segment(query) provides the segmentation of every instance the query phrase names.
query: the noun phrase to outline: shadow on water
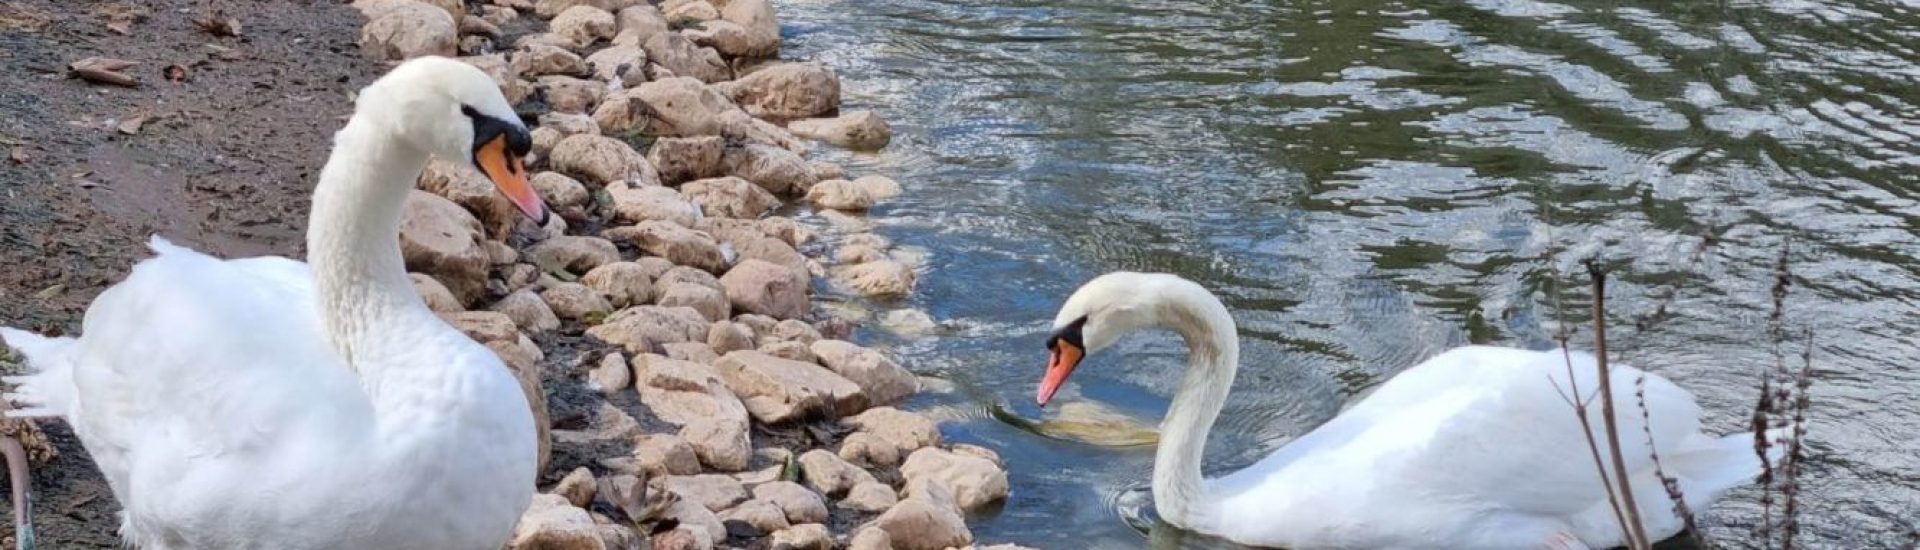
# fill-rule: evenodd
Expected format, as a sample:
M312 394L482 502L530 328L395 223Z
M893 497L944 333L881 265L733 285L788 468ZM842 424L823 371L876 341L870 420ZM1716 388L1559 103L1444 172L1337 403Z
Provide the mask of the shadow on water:
M1363 391L1439 351L1468 342L1541 348L1564 319L1545 294L1591 256L1615 268L1613 315L1622 324L1669 303L1671 318L1631 340L1623 361L1664 374L1697 394L1711 432L1742 431L1762 370L1774 364L1765 333L1771 265L1783 242L1792 239L1796 290L1787 303L1787 324L1814 331L1819 375L1813 403L1802 535L1811 547L1877 548L1899 544L1920 514L1920 461L1908 434L1920 433L1920 316L1914 315L1920 294L1920 57L1920 8L1867 0L1721 1L1357 0L1351 2L791 0L780 5L788 55L826 62L842 75L846 108L884 112L894 127L895 142L880 154L828 153L853 173L884 172L906 184L908 194L875 210L875 232L931 252L919 291L906 302L957 328L942 337L888 343L918 373L967 382L974 390L922 398L952 413L947 438L990 446L1007 458L1014 492L1003 511L975 522L979 538L1065 548L1142 546L1120 505L1140 499L1153 458L1146 445L1110 447L1042 428L1051 413L1030 405L1054 308L1082 281L1120 269L1176 272L1221 294L1241 326L1244 367L1208 448L1209 473L1247 465L1332 416ZM1135 337L1085 364L1058 399L1092 404L1139 427L1157 424L1178 379L1185 351L1173 336ZM1703 532L1726 547L1750 547L1761 510L1755 490L1732 492L1702 518Z

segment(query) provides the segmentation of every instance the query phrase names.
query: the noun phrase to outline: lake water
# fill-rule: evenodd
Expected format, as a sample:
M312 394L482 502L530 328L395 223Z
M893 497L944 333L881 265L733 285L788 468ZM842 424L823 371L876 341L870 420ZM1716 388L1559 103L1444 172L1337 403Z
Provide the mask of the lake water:
M1207 451L1210 472L1241 468L1329 418L1358 393L1446 348L1470 342L1550 347L1557 322L1585 317L1583 259L1597 256L1615 271L1611 308L1625 361L1662 373L1699 395L1711 432L1744 431L1763 371L1776 365L1768 325L1776 259L1786 246L1795 284L1783 305L1793 364L1810 329L1815 371L1801 533L1810 548L1904 547L1920 514L1920 314L1920 201L1920 4L1814 0L1694 2L1632 1L1299 2L795 0L781 2L787 56L822 61L842 74L847 109L876 109L893 123L895 142L879 155L828 154L855 173L884 172L905 183L907 194L873 211L874 231L927 253L928 270L912 298L882 307L919 307L947 326L933 338L878 338L917 372L954 381L958 389L913 404L948 419L947 439L993 446L1008 460L1013 492L1002 511L975 520L979 539L1060 548L1143 547L1151 450L1044 437L1012 420L1051 418L1031 403L1053 310L1081 282L1112 269L1168 271L1199 281L1224 297L1243 331L1243 370ZM1102 407L1150 427L1165 410L1185 354L1174 336L1135 337L1083 365L1060 400ZM1757 490L1733 493L1702 517L1706 534L1726 547L1752 547L1761 512ZM1641 332L1628 325L1664 307L1671 316ZM1569 288L1564 315L1547 296L1556 283Z

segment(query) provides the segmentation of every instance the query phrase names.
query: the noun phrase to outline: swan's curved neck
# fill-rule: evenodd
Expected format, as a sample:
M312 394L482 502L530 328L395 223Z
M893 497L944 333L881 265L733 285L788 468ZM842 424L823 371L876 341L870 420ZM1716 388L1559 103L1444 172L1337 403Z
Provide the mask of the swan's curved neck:
M1152 482L1156 508L1163 517L1177 524L1193 527L1208 520L1201 467L1207 437L1223 405L1236 373L1239 350L1236 326L1225 306L1209 293L1196 289L1167 296L1170 305L1160 311L1166 325L1181 334L1189 347L1189 363L1162 425Z
M333 152L321 173L313 198L307 241L308 259L315 276L316 292L328 337L333 345L357 372L367 376L367 364L382 344L380 327L391 326L420 315L431 315L409 281L397 239L404 203L428 160L429 154L402 142L364 116L356 115L335 137Z

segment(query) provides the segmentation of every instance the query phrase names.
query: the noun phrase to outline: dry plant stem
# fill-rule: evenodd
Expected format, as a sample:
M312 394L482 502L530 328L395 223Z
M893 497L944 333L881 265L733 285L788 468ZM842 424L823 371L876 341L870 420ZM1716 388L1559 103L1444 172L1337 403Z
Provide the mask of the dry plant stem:
M1598 263L1590 260L1587 265L1593 286L1593 326L1597 375L1604 427L1610 450L1611 460L1618 487L1620 506L1623 510L1626 522L1623 526L1628 535L1627 540L1629 547L1634 549L1651 548L1632 491L1621 447L1608 361L1605 335L1606 331L1604 290L1606 277Z
M1575 378L1569 350L1566 344L1566 339L1561 337L1561 346L1569 380L1571 395L1566 391L1561 391L1562 398L1567 400L1580 424L1595 468L1605 489L1609 506L1617 522L1625 528L1626 517L1620 505L1620 501L1615 491L1615 486L1610 477L1599 452L1598 443L1588 417L1587 408L1590 398L1581 398ZM1561 390L1555 382L1556 390Z
M1648 443L1655 474L1673 505L1673 511L1682 521L1684 530L1698 549L1709 550L1714 546L1698 531L1694 515L1686 503L1684 494L1676 478L1667 475L1653 439L1650 415L1646 404L1645 393L1646 376L1643 374L1636 378L1635 389L1636 402L1643 421L1643 432Z
M28 455L19 441L12 437L0 437L0 454L5 456L12 491L12 505L14 509L16 526L15 530L16 548L20 550L32 550L36 544L31 517L31 499L28 468Z

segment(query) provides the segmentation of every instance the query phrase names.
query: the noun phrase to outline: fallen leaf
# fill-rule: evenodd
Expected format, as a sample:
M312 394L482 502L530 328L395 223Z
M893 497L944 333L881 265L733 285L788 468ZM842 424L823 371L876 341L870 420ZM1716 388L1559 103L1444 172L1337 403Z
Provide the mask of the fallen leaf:
M189 73L186 67L176 64L170 64L163 69L163 74L168 81L179 83L189 80Z
M227 16L223 10L216 10L211 13L195 19L194 23L204 31L215 36L226 37L239 36L241 29L238 19Z
M121 35L129 35L134 24L144 20L150 12L146 8L126 3L107 4L95 9L93 13L107 19L107 28Z
M0 3L0 29L13 30L19 30L29 32L38 32L46 26L52 17L48 14L13 2Z
M24 164L30 161L31 157L24 146L16 146L11 149L9 156L10 160L17 164Z
M148 119L146 115L138 115L128 118L120 122L116 127L119 132L123 134L132 135L138 134L141 128Z
M35 298L43 300L51 298L65 291L65 286L62 284L55 284L40 291L34 294Z
M68 66L72 75L94 83L107 84L128 87L137 87L139 83L137 78L120 72L128 68L138 65L139 62L111 58L97 57L90 57L72 63Z

